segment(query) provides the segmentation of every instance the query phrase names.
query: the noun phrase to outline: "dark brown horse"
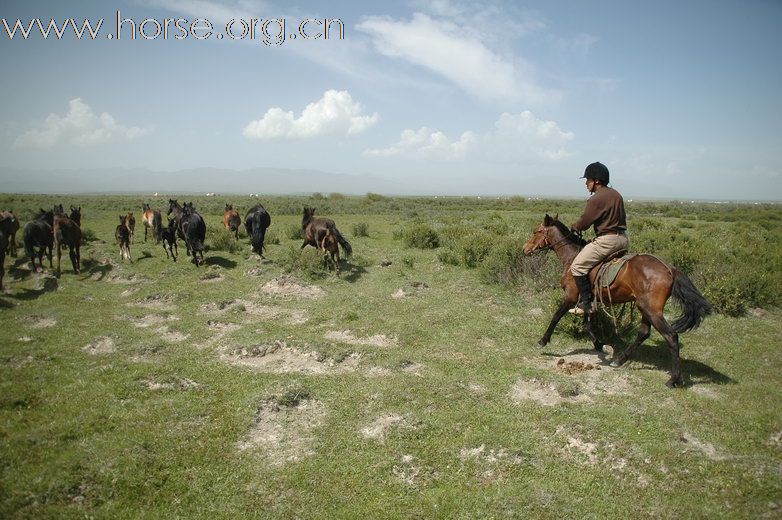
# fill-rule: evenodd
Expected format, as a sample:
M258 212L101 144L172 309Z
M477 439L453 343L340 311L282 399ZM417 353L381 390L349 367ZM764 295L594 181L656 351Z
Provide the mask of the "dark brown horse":
M52 254L53 236L52 232L53 220L53 212L40 209L39 213L34 217L32 221L26 224L23 231L23 238L26 255L30 257L33 271L40 272L43 270L43 258L45 252L50 262L50 268L53 267L52 260ZM36 252L39 259L40 269L36 267L35 262Z
M4 233L8 242L7 251L11 256L16 257L17 253L16 234L20 227L19 221L12 211L0 212L0 220L4 221L2 225Z
M339 267L339 250L337 237L327 228L324 236L320 244L320 248L327 260L331 262L335 270L335 273L338 277L340 272Z
M352 248L348 241L344 238L336 227L332 218L314 218L315 208L311 208L305 207L302 220L301 231L304 241L300 249L310 245L322 251L322 243L327 231L335 237L338 242L342 247L345 256L350 256L352 253Z
M234 234L236 240L238 240L238 230L241 223L241 218L238 212L233 207L231 204L226 204L224 213L223 218L223 222L225 229Z
M71 218L65 215L62 205L58 205L53 208L53 247L56 251L57 257L57 267L55 268L56 276L59 276L61 272L61 251L63 246L67 246L69 250L69 254L75 275L80 273L80 247L82 235L78 222L80 222L80 208L76 208L72 207Z
M635 339L610 365L619 367L628 360L635 349L649 337L651 325L665 338L672 356L671 378L665 384L670 387L683 385L680 363L678 334L696 328L713 309L685 274L651 255L639 254L626 262L611 285L595 294L603 300L618 304L634 301L642 316L640 327ZM564 269L560 282L564 292L564 299L554 314L548 328L538 343L541 348L548 343L555 327L564 314L577 303L579 293L569 267L585 243L556 218L545 215L543 222L537 227L524 246L524 254L530 254L540 250L554 249ZM671 325L664 319L663 312L666 302L672 296L681 308L682 313ZM586 314L584 324L585 331L598 351L602 351L603 345L595 336L590 326L590 314ZM590 279L594 285L597 269L591 269Z
M119 215L119 224L115 230L115 238L119 246L121 258L126 259L132 262L130 246L131 244L131 237L132 235L127 222L127 216Z
M129 212L125 218L125 223L126 227L129 232L129 238L130 244L133 244L134 234L136 222L133 212Z

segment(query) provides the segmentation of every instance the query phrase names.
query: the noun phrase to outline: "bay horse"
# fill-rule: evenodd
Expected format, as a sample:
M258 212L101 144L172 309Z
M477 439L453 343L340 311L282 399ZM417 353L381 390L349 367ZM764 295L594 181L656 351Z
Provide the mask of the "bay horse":
M348 241L344 238L336 227L332 218L314 218L315 208L311 208L305 207L301 226L301 230L304 240L301 249L309 245L322 250L321 246L327 231L334 236L342 248L346 257L352 255L352 248Z
M52 228L53 238L53 248L57 253L57 266L55 269L56 276L59 276L61 272L61 251L63 246L67 246L69 250L69 254L75 275L80 273L80 249L82 234L79 226L77 222L80 222L80 208L71 207L71 218L65 215L62 204L53 207L53 224Z
M125 223L126 227L129 232L129 239L131 245L133 242L134 234L136 222L133 212L129 212L126 216Z
M150 228L152 231L153 237L157 244L162 238L161 234L162 232L162 218L159 211L151 209L150 205L142 202L142 221L144 228L144 235L145 233L144 241L147 242L147 233Z
M2 225L4 233L8 242L7 251L13 257L17 256L16 234L20 227L19 220L17 219L12 211L5 211L0 213L0 220L4 221Z
M177 233L178 236L181 240L185 240L185 236L182 230L181 223L183 212L183 208L176 199L169 199L169 207L167 213L168 217L172 215L176 223ZM187 253L188 257L190 254L188 248Z
M335 273L338 277L340 272L339 267L339 250L337 237L327 227L323 238L320 243L320 248L326 258L327 262L330 261L335 270Z
M51 268L53 267L52 260L53 235L52 231L53 223L53 212L40 209L38 214L34 217L32 221L27 223L23 230L23 238L26 255L30 257L33 271L39 272L43 271L43 256L46 251ZM38 254L40 269L37 269L35 264L36 248L38 248Z
M179 228L184 236L186 248L189 255L192 250L193 261L197 267L204 263L203 253L206 230L206 226L204 220L196 211L192 202L184 205L181 217L179 224Z
M270 216L262 204L257 204L249 210L245 218L244 225L247 232L251 239L252 250L259 255L261 259L265 259L263 255L265 235L266 230L271 224L271 220Z
M671 378L665 383L670 388L683 385L680 363L678 334L697 328L706 316L712 312L712 307L685 274L654 256L646 254L638 254L627 261L608 288L595 288L596 297L615 304L634 302L642 316L639 330L633 342L611 362L611 366L619 367L629 359L635 349L649 337L651 325L661 334L668 344L672 359ZM579 292L570 270L571 263L585 243L555 217L546 214L542 223L534 231L523 247L524 254L530 255L536 251L554 249L564 270L560 283L564 293L564 299L554 314L548 327L538 344L542 348L549 342L554 329L561 317L578 302ZM662 315L666 302L671 296L683 311L670 325ZM602 351L603 344L597 339L590 326L590 313L585 313L584 328L597 351ZM598 269L593 267L589 275L593 286Z
M129 260L132 264L131 252L130 247L132 234L128 225L127 216L119 215L119 224L115 230L115 237L119 245L121 258Z
M0 214L0 291L4 290L3 289L3 280L5 273L5 268L4 266L6 253L8 248L8 237L5 230L7 218L2 214Z
M224 213L223 218L223 222L225 229L234 234L236 240L238 240L238 230L241 223L241 218L238 212L233 207L231 204L226 204Z

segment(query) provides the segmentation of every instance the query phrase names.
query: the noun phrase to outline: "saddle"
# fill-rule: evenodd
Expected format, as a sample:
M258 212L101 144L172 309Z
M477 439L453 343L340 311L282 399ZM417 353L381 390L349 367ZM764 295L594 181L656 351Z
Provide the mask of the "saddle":
M629 253L624 249L611 254L599 264L595 267L596 273L594 280L593 285L596 290L595 292L599 294L599 289L609 287L614 281L619 272L628 260L638 255L635 253Z

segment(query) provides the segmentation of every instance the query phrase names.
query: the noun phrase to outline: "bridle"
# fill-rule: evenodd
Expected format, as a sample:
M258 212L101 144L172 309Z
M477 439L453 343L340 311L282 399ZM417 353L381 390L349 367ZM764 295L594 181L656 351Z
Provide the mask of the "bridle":
M532 252L544 251L547 249L553 249L556 253L557 246L566 241L572 236L579 236L571 230L560 239L555 242L551 243L549 240L548 232L548 228L544 228L544 235L543 239L544 246Z

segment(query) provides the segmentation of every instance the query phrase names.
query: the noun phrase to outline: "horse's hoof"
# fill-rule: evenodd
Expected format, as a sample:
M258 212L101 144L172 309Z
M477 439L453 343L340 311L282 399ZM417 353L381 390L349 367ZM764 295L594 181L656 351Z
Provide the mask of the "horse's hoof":
M669 388L683 387L683 381L680 379L672 379L674 378L667 380L666 385Z
M612 360L609 366L613 368L617 368L621 367L622 363L616 360Z
M548 341L544 339L540 339L537 344L539 348L544 348L548 343Z
M594 348L596 352L604 352L603 345L595 345Z

